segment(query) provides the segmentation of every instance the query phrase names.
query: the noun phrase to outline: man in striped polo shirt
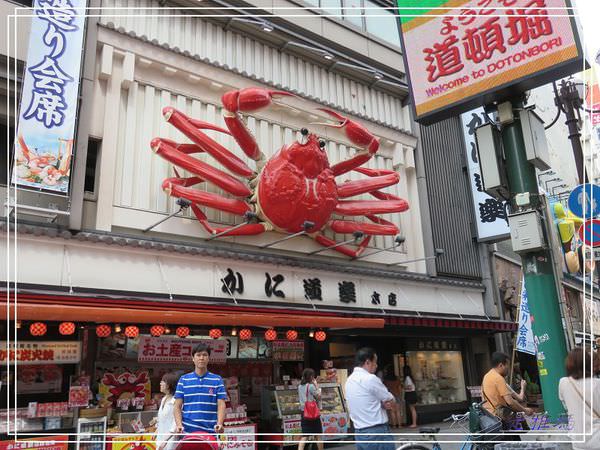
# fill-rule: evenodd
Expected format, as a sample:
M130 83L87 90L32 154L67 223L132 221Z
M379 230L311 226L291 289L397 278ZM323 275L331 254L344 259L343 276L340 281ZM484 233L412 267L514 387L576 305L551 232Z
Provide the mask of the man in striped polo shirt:
M176 433L202 431L213 433L219 433L223 431L227 395L222 377L208 371L208 365L210 357L210 346L200 342L193 350L192 358L195 366L195 370L180 377L174 397L175 399L174 412L176 428Z

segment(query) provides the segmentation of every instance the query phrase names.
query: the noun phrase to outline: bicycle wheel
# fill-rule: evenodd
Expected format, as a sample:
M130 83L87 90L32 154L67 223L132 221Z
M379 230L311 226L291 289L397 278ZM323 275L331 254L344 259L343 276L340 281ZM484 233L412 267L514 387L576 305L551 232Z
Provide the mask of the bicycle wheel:
M431 450L431 449L422 445L412 444L407 446L402 446L398 447L398 450Z

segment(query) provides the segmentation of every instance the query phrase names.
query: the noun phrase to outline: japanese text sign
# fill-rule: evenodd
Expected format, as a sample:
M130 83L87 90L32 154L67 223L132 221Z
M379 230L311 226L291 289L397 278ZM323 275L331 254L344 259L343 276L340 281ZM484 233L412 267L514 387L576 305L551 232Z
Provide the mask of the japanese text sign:
M16 441L12 440L0 441L0 450L68 450L68 435L61 435L59 436L51 436L31 438Z
M398 0L405 59L417 121L428 124L544 84L550 81L582 70L584 61L574 22L570 19L567 0L441 0L428 1L424 7L422 0Z
M85 19L84 10L87 0L35 0L28 51L27 64L23 82L22 98L18 126L12 178L14 184L66 194L69 189L70 168L75 131Z
M522 279L522 289L520 303L518 332L516 344L516 350L525 353L536 355L536 347L534 339L531 321L531 317L528 305L528 298L524 279Z
M3 362L10 358L11 362L15 360L15 355L17 361L22 364L35 365L52 363L57 364L74 364L79 363L81 356L81 343L74 341L18 341L15 346L11 345L7 350L6 342L0 342L0 362Z
M176 338L178 339L158 338L143 336L139 340L138 361L143 362L177 363L182 362L192 364L192 352L194 347L201 343L205 343L211 348L210 363L215 364L225 364L227 357L227 341L223 339L210 340L188 339Z

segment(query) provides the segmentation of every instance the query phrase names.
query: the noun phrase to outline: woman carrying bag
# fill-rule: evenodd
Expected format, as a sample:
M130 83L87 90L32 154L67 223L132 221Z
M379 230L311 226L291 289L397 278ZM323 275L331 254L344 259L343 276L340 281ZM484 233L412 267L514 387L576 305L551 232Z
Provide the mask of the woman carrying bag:
M298 450L303 450L306 442L309 437L315 440L319 450L323 450L324 447L321 438L323 431L320 416L319 403L321 399L321 390L318 386L315 377L315 373L313 369L308 368L303 371L301 384L298 386L298 390L300 407L302 411L301 426L303 437L299 440Z

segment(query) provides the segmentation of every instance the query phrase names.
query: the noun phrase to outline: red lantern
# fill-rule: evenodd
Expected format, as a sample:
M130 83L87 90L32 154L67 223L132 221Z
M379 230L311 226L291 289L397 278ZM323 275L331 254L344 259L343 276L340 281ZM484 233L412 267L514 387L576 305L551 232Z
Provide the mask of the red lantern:
M104 338L110 336L112 330L110 325L102 324L103 325L98 325L96 328L96 335L101 338Z
M315 340L321 342L325 341L326 339L326 333L323 331L317 331L314 336Z
M59 333L62 335L71 335L75 333L76 327L74 323L72 322L62 322L59 326Z
M176 329L176 333L180 338L184 338L188 336L190 334L190 330L189 327L183 326L181 326Z
M160 337L165 331L165 327L161 325L153 325L150 330L150 334L155 337Z
M45 335L47 331L47 327L45 323L41 322L36 322L31 324L29 329L32 336L41 336Z
M139 328L136 326L131 325L126 327L124 332L125 334L128 338L134 338L138 336L139 334Z
M218 328L214 328L209 331L209 336L213 339L219 339L222 335L222 330Z
M275 329L269 329L265 331L264 336L266 341L273 341L277 339L277 333Z
M244 328L245 329L241 329L239 333L239 339L242 340L247 340L251 339L252 335L252 331L250 329Z
M298 337L298 332L295 330L289 330L286 332L286 336L287 340L291 341L295 341Z

